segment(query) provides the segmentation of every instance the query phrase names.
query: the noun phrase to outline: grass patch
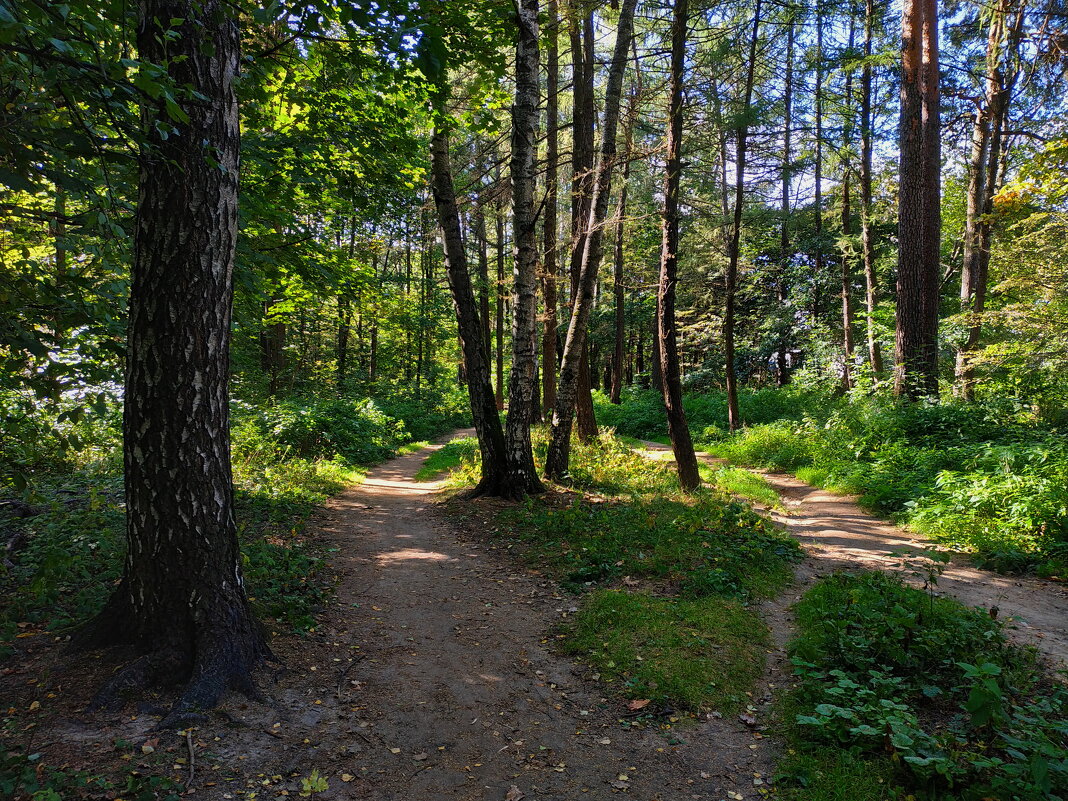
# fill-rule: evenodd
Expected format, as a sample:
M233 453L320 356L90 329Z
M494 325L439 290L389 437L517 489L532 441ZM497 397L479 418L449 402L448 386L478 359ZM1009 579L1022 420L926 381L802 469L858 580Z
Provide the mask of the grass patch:
M763 477L743 468L723 465L716 466L700 463L699 468L702 480L717 487L728 494L749 499L770 508L782 508L782 501L780 495Z
M532 562L559 579L565 588L580 595L578 611L562 635L561 648L591 664L619 695L654 699L677 709L733 708L763 670L762 621L747 605L753 599L772 595L792 580L792 565L803 556L797 543L744 503L713 487L690 494L681 493L673 465L643 457L617 438L606 435L591 443L573 442L570 469L571 490L529 498L519 505L491 506L493 521L480 521L480 530L496 530ZM452 477L477 478L473 453ZM544 458L544 433L535 438L535 457Z
M782 705L787 738L793 752L783 761L781 783L787 788L785 798L840 798L812 793L813 780L831 789L849 769L838 756L844 752L869 764L871 769L856 777L856 798L898 798L910 794L919 799L1041 799L1062 797L1068 790L1068 690L1048 685L1036 669L1033 654L1008 644L998 623L982 612L907 586L895 574L867 573L827 577L810 590L796 607L799 634L790 647L797 682Z
M628 698L644 698L691 710L714 708L729 713L738 710L746 698L745 693L762 673L767 630L757 615L736 602L713 596L692 600L656 597L648 593L603 589L591 593L565 632L564 651L583 659L600 673L602 678Z
M452 440L430 454L425 459L421 468L415 475L414 480L421 482L432 481L447 473L459 468L467 461L473 460L478 451L478 441L476 437L466 437Z

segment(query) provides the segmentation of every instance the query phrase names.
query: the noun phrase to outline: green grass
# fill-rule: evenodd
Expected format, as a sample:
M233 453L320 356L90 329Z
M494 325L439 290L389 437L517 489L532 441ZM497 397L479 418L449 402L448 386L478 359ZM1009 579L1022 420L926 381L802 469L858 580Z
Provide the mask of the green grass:
M982 612L905 585L899 576L882 573L828 576L808 591L795 608L799 631L789 648L796 682L780 703L780 716L788 749L780 765L780 796L789 799L883 798L950 799L1053 799L1068 794L1068 690L1050 685L1037 669L1033 653L1009 645L998 623Z
M767 630L759 616L737 602L713 596L693 600L659 597L646 593L601 588L586 597L579 613L565 630L564 652L578 656L601 674L601 678L625 697L647 699L690 710L717 709L729 714L741 707L752 684L762 674Z
M723 465L716 466L703 463L699 465L702 480L717 487L728 494L748 499L770 508L782 508L782 501L780 495L763 477L743 468Z
M579 610L563 633L561 648L591 664L617 695L650 698L679 709L734 708L763 670L763 624L748 602L775 594L792 579L792 566L802 555L798 544L741 501L716 488L703 488L689 495L681 492L673 465L643 457L619 439L606 435L591 443L573 442L570 469L571 492L532 497L517 505L492 508L499 536L577 595ZM471 482L477 477L473 453L453 475ZM545 448L544 432L535 435L535 456L542 459Z
M476 437L467 437L452 440L430 454L426 457L420 470L415 474L414 479L420 482L432 481L443 475L461 467L466 460L471 461L478 451L478 442Z

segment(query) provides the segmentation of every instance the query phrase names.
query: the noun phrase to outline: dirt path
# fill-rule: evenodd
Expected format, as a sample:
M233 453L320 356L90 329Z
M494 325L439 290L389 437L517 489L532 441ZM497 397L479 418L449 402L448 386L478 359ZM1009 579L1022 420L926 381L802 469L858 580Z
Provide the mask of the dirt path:
M45 699L29 747L43 752L48 763L99 772L120 770L170 776L188 785L191 798L280 800L310 793L312 798L375 801L566 801L628 797L651 801L756 799L772 768L774 753L757 725L711 715L681 724L668 714L637 727L620 700L605 698L599 685L582 666L553 652L553 627L574 610L574 600L558 592L556 584L502 551L482 532L461 533L435 507L438 485L412 481L430 449L389 461L368 474L364 483L333 499L310 526L328 549L337 593L313 634L273 641L283 667L267 668L259 677L267 705L232 696L187 738L151 732L161 708L143 704L137 712L85 715L80 711L99 678L91 676L91 664L66 664L49 648L6 680L20 691L9 702L27 709L33 698ZM768 687L760 687L750 705L757 714L770 699ZM47 677L79 677L75 683Z
M836 495L813 487L787 474L756 471L780 494L785 510L764 510L803 544L810 558L798 568L798 579L804 585L836 570L861 568L872 569L893 569L903 561L889 553L893 549L929 547L930 543L917 535L873 517L860 508L852 497ZM1068 592L1063 585L1031 577L1007 576L974 568L963 555L953 559L938 580L937 590L968 605L988 609L997 607L998 618L1007 621L1010 636L1018 642L1034 646L1046 657L1052 669L1068 669ZM645 441L646 449L658 457L670 456L670 447ZM706 454L701 457L712 463L726 463Z

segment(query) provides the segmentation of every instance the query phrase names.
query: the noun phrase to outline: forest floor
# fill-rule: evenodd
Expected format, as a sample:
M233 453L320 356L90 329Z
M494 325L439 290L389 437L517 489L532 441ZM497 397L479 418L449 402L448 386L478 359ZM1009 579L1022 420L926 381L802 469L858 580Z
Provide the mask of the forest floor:
M922 559L907 560L891 551L922 551L936 546L921 536L881 520L864 511L853 497L838 495L811 486L790 475L754 469L781 496L781 509L758 507L802 543L809 558L798 566L792 594L801 595L812 583L834 571L863 569L901 570L914 583L922 583L927 577ZM1036 577L1000 574L974 567L966 554L953 554L936 580L935 593L951 597L966 605L993 611L1005 623L1008 636L1018 644L1035 647L1053 671L1068 669L1068 587ZM672 459L670 446L648 441L642 441L643 451L651 457ZM709 464L726 465L727 461L703 453L698 456Z
M153 732L160 709L149 704L121 713L83 713L84 706L109 669L99 657L69 657L53 642L27 643L27 660L0 678L3 704L27 710L33 724L22 735L49 763L104 776L168 776L177 792L201 799L275 799L299 797L377 801L569 801L626 797L665 801L760 798L774 769L776 747L767 732L773 691L790 680L784 645L792 631L789 607L817 577L844 568L891 568L902 560L886 555L892 547L923 545L905 532L870 517L849 500L819 491L786 476L765 476L783 496L787 511L770 513L805 545L810 558L798 567L798 581L781 596L759 606L773 633L767 669L744 713L679 721L668 712L638 719L621 699L608 697L589 669L556 651L554 628L575 611L575 601L539 570L519 561L486 527L495 517L492 499L463 505L465 523L438 504L440 484L413 480L434 446L384 463L321 510L310 526L327 551L336 594L311 633L276 637L273 644L280 662L259 674L267 704L232 695L203 724L182 735ZM1068 659L1068 593L1052 583L989 574L954 561L939 580L938 590L973 606L999 606L1002 619L1013 618L1012 633L1063 666ZM665 447L649 444L663 459Z

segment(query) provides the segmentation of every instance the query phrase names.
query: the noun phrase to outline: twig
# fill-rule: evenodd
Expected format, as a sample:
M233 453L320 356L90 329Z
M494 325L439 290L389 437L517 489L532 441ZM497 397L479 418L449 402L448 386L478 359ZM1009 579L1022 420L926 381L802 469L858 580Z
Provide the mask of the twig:
M189 775L184 787L185 792L189 790L194 780L195 772L195 757L194 746L192 738L193 727L190 727L185 730L186 738L186 742L189 758Z
M342 686L345 678L350 669L356 664L360 662L367 657L367 654L362 654L351 660L348 665L341 670L339 675L337 687L337 697L341 698Z

